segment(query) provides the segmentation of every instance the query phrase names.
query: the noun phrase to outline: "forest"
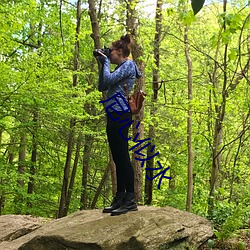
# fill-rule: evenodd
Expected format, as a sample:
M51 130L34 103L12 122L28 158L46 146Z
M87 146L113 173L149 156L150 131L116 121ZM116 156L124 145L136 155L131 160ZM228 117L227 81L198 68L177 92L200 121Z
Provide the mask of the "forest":
M59 218L78 210L101 208L109 204L116 190L115 167L107 142L105 109L100 101L105 99L105 92L98 92L98 66L92 50L103 48L127 33L134 39L130 58L136 62L143 76L135 84L135 90L142 90L147 94L141 112L133 116L134 123L130 130L131 138L139 132L139 139L151 138L151 145L143 149L144 156L137 156L134 148L130 151L132 164L135 172L135 189L139 205L170 206L208 218L213 224L216 237L222 241L244 233L250 237L250 86L249 70L250 66L250 2L245 0L209 0L205 1L167 0L112 0L1 0L0 5L0 189L0 214L27 214L51 218ZM169 168L165 175L172 179L162 178L159 189L159 176L152 178L163 170L149 170L158 168L158 160L164 169ZM143 159L150 158L143 166L135 157ZM160 152L155 159L151 157L155 152ZM139 120L141 125L138 130L135 126ZM135 143L131 140L129 144L131 148Z

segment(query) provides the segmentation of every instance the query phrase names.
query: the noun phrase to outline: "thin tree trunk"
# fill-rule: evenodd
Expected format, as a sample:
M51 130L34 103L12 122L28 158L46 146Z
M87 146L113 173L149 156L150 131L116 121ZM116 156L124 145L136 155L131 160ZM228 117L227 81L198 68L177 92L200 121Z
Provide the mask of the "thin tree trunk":
M5 197L4 195L4 191L0 189L0 215L2 215L2 209L4 206ZM2 146L2 132L3 132L1 128L0 129L0 150ZM4 185L3 184L3 178L1 178L0 181L0 186Z
M74 162L70 179L69 187L67 192L66 201L66 205L64 211L63 216L66 216L68 212L71 199L72 192L73 190L74 184L77 168L78 163L79 159L81 144L82 138L82 134L80 133L77 140L76 149L75 157Z
M34 107L33 116L33 120L32 137L32 141L31 164L29 171L30 175L28 185L28 191L27 189L28 194L32 194L34 190L34 183L35 167L37 159L37 133L38 125L37 127L38 119L38 110L36 106ZM40 48L41 44L43 21L40 21L38 28L37 34L38 34L37 42L37 46ZM31 21L30 26L30 42L31 44L35 42L35 39L34 34L36 33L34 24ZM40 2L40 9L43 10L44 8L44 1L42 0ZM28 207L32 207L32 204L30 200L29 201L28 199L27 204ZM39 76L37 76L37 81L39 82L40 81ZM38 52L39 56L41 56L41 52ZM41 67L40 62L38 62L39 67ZM34 51L32 47L30 51ZM35 99L34 100L34 104L36 104Z
M4 191L0 189L0 217L2 214L2 210L4 206L5 200L5 195ZM2 147L2 135L3 131L1 127L0 129L0 150ZM1 178L0 181L0 186L4 185L3 184L3 178Z
M73 148L74 147L73 142L74 144L74 129L75 123L74 119L71 119L70 124L70 130L69 134L67 150L66 161L64 169L63 185L62 185L60 202L58 214L58 218L60 218L64 216L64 212L66 204L66 198L67 194L68 186L70 176L70 166Z
M2 213L2 209L4 206L4 193L0 188L0 216ZM0 150L2 146L2 132L3 132L1 128L0 129ZM1 178L0 181L0 186L4 185L3 184L3 178Z
M138 42L138 38L136 13L135 8L136 10L137 0L127 0L127 15L126 24L127 32L131 35L133 40L132 47L132 52L133 60L137 63L138 67L142 74L142 76L135 85L135 90L140 90L145 91L145 83L144 72L145 66L143 61L141 58L143 54L143 50ZM141 145L133 150L132 163L134 170L135 183L134 181L136 197L139 204L142 200L142 174L141 161L136 160L135 157L142 158L141 156L137 155L134 151L142 147ZM142 123L144 116L144 107L142 107L141 111L133 117L134 122L132 126L133 128L133 138L139 133L137 140L144 139L144 127ZM137 130L136 127L138 122L141 122L139 127Z
M31 159L31 163L32 163L30 167L29 172L31 176L29 177L28 188L28 194L32 194L34 190L34 177L33 177L35 174L35 167L37 159L37 140L36 136L37 128L38 117L38 113L35 109L33 116L33 126L34 126L32 134L32 146ZM29 200L27 204L28 207L32 207L32 204Z
M96 10L95 1L93 0L88 0L89 8L89 14L91 22L92 28L92 32L91 36L94 41L94 46L96 49L100 49L101 47L100 34L98 18L97 19Z
M93 200L91 204L91 209L95 209L96 204L99 196L101 192L102 188L103 187L106 180L108 176L110 168L111 168L110 163L111 165L111 161L110 161L104 172L103 176L99 185L95 193L94 199Z
M223 83L222 98L222 102L219 108L217 108L217 116L215 122L214 130L213 151L213 157L211 173L210 182L210 190L208 202L208 213L211 217L213 209L215 198L214 196L215 190L217 186L219 170L220 170L221 160L221 155L220 151L222 143L222 134L224 117L225 113L226 103L226 98L227 92L226 94L227 80L227 58L228 44L225 44L224 53L224 60L223 64L224 78ZM223 12L226 13L227 7L227 0L223 0ZM224 28L223 26L224 32L226 29L226 21L224 17Z
M65 216L64 214L67 209L66 206L67 195L68 191L68 187L70 175L70 170L72 155L73 150L74 146L75 126L76 121L73 117L70 122L70 129L68 141L66 160L64 170L64 175L60 201L58 214L58 218ZM80 29L81 19L81 0L77 0L77 10L76 33L76 37L74 55L74 71L77 71L79 67L79 49L80 45L79 40ZM74 88L77 84L77 74L73 74L73 86Z
M20 141L19 155L18 164L18 170L19 176L18 183L22 188L24 185L24 181L21 176L22 175L24 174L25 170L26 153L26 141L27 139L25 135L22 135Z
M18 188L16 195L14 199L14 208L15 214L20 214L23 212L20 205L21 204L25 203L23 195L23 188L25 184L24 180L22 176L25 172L26 171L25 167L26 157L27 144L26 146L27 140L26 135L21 135L20 142L19 152L18 159L18 177L17 182L19 187Z
M174 168L170 168L170 175L171 179L169 181L169 189L174 190L176 187L176 173ZM172 95L172 98L171 103L173 107L174 105L174 99ZM174 126L175 127L179 126L177 124L173 124Z
M64 207L63 216L67 215L71 199L71 197L74 185L74 182L76 174L79 157L82 137L81 132L78 136L76 148L76 152L72 170L70 178L69 186L67 191L65 209ZM79 66L79 56L80 58L79 51L80 46L79 39L81 20L81 1L77 1L77 13L76 32L76 38L74 56L74 70L78 70ZM73 87L77 86L77 74L73 74ZM69 163L69 167L70 169L70 165Z
M157 102L158 95L158 91L159 85L158 87L159 78L160 56L161 31L162 29L162 11L163 1L161 0L157 0L156 9L156 14L155 18L156 26L156 31L154 41L154 52L155 66L153 69L153 89L152 104L150 112L150 116L153 117L156 113L155 103ZM152 203L153 185L153 180L148 180L153 177L153 170L146 170L145 181L145 190L144 188L145 195L144 200L146 205L150 205ZM155 152L151 152L152 149L154 145L155 127L156 126L150 125L149 128L149 136L147 137L151 138L151 143L147 148L147 158L151 157ZM146 162L146 167L149 168L154 168L154 157ZM148 175L149 179L147 177Z
M111 171L111 178L112 188L112 192L113 196L115 196L117 188L116 170L116 167L114 162L113 159L112 154L110 149L109 152L109 163Z
M89 135L85 135L85 140L83 156L83 160L82 175L82 186L81 201L81 205L80 209L87 209L88 206L87 201L87 187L88 179L89 165L89 161L91 149L92 144L93 140L93 137Z
M15 157L13 148L14 148L15 143L16 143L15 139L11 136L10 141L10 146L8 146L8 150L7 148L8 152L7 160L8 164L12 165L10 164L12 164Z
M2 146L2 134L3 132L1 128L0 129L0 150Z
M188 99L189 103L188 107L187 128L187 135L188 155L188 187L187 192L186 207L186 211L191 212L192 199L193 191L193 161L192 140L192 108L191 104L192 98L192 62L189 51L188 36L188 28L186 25L185 30L184 40L185 44L185 51L186 59L188 67Z
M94 48L96 49L100 49L101 47L100 32L98 18L96 12L95 0L88 0L89 8L89 14L91 22L92 32L91 36L94 42ZM113 161L112 155L109 147L109 152L110 160L112 163L110 164L111 170L111 174L112 184L116 183L116 173L115 164ZM103 100L107 99L106 92L102 92L102 98ZM112 185L112 190L114 196L116 192L116 186ZM100 14L102 1L100 1L99 8L99 12L98 14L100 20ZM99 71L101 70L101 66L99 62L98 65Z
M35 174L35 166L37 159L37 146L36 137L33 133L32 144L32 152L31 159L32 165L30 167L30 171L31 177L29 177L28 188L28 194L32 194L34 190L34 177L33 177Z

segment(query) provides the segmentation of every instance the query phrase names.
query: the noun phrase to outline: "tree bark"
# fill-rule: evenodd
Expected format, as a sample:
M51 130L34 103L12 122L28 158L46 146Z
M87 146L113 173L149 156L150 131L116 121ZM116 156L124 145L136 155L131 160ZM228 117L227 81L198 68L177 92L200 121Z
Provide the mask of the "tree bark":
M137 0L127 0L127 16L126 23L127 33L131 35L133 41L131 47L133 60L137 63L138 67L142 74L142 76L135 85L135 90L140 90L145 91L145 85L144 70L145 66L143 61L141 58L143 54L143 49L138 42L137 22L136 14L136 10ZM132 158L132 164L134 168L135 174L135 189L136 197L139 204L142 200L142 174L141 161L136 160L135 157L142 158L140 155L136 155L134 151L142 147L141 145L133 150ZM133 128L133 136L134 138L138 132L139 134L137 140L144 139L144 127L142 123L144 116L144 104L139 114L134 115L133 119L134 121L132 126ZM138 131L136 128L137 122L141 122Z
M92 32L91 36L94 42L94 48L96 49L100 49L101 47L100 33L98 17L97 18L95 2L94 0L88 0L89 8L89 14L91 22ZM116 183L116 175L115 164L113 161L111 152L109 147L109 151L110 161L113 163L110 163L111 170L111 174L112 184ZM102 92L102 98L104 101L107 97L106 96L106 92ZM112 188L113 195L115 195L116 191L116 186L113 185ZM98 14L100 20L100 14L102 1L100 1L99 8L99 12ZM100 72L101 69L101 66L99 62L98 64L98 68Z
M91 204L91 209L95 209L96 204L99 196L101 192L102 188L103 187L106 180L108 176L110 168L111 168L110 163L111 165L111 160L105 170L100 183L95 193L95 195Z
M19 214L23 213L23 211L20 205L21 204L25 203L24 197L23 194L23 190L25 183L23 177L21 176L25 173L26 169L25 170L26 163L27 139L26 135L22 134L20 140L19 154L18 159L18 177L17 182L19 187L18 188L16 192L16 195L14 199L14 208L15 214Z
M25 135L22 135L20 141L19 155L18 164L18 170L19 176L18 183L22 188L24 185L24 181L21 176L22 175L24 174L25 170L26 153L27 148L26 143L27 139Z
M64 168L64 172L63 183L61 191L61 195L59 207L58 216L56 217L60 218L64 216L64 212L66 207L66 200L67 196L68 186L70 175L70 169L72 153L74 146L74 129L75 123L74 119L71 119L70 124L70 129L68 141L67 151L66 160Z
M34 190L34 177L33 177L35 174L35 167L37 159L37 140L36 135L37 131L38 113L36 109L33 114L33 124L32 141L32 146L31 159L31 163L32 163L29 170L31 177L29 177L28 188L28 194L32 194ZM32 203L29 201L27 205L29 206L27 207L32 207Z
M93 137L89 135L85 135L85 140L83 157L82 176L82 186L81 201L81 205L80 209L86 209L88 208L87 199L87 187L88 179L89 165L89 161L91 149L92 141L93 141Z
M82 134L80 133L77 140L76 150L74 162L70 179L69 187L67 193L66 199L66 203L64 211L63 216L66 216L68 212L71 199L72 192L73 190L74 184L77 168L78 163L79 159L81 144L82 138Z
M116 170L116 167L114 162L113 159L112 154L110 149L109 151L109 163L111 171L111 175L112 191L112 195L115 196L117 188Z
M2 134L3 132L1 127L0 130L0 150L2 146Z
M89 12L88 12L90 17L92 29L92 33L91 36L94 42L94 48L99 49L101 48L100 34L98 18L97 18L95 2L94 0L88 0L89 8Z
M184 38L185 46L185 53L188 69L188 100L189 102L188 107L187 128L187 136L188 156L188 187L187 192L186 207L186 211L191 212L192 201L193 189L193 161L192 140L192 103L191 105L192 97L192 62L189 51L188 34L188 28L186 25L185 30Z
M33 125L32 130L32 140L31 165L29 171L30 175L28 185L28 191L27 189L28 194L32 194L34 190L34 181L35 171L36 167L35 167L37 159L37 143L38 115L38 109L36 106L36 102L34 97L34 110L32 110L33 115L33 119L32 121ZM35 37L36 29L35 31L35 26L31 21L30 26L30 34L29 39L31 44L35 43L36 39ZM38 26L37 35L38 35L37 42L37 46L40 47L42 43L41 44L43 21L40 21ZM39 6L42 11L44 8L44 2L45 1L41 0ZM27 205L28 207L32 207L32 202L31 202L28 197ZM36 78L39 83L40 79L39 74ZM41 67L41 65L39 61L37 66ZM31 51L34 51L34 48L30 48ZM38 55L41 56L41 52L38 52Z
M156 22L156 31L154 41L154 54L155 66L153 69L153 94L151 100L152 100L152 104L150 112L150 116L152 117L156 114L156 110L155 103L157 102L158 94L159 71L160 63L160 45L161 41L162 19L162 11L163 1L161 0L157 0L156 9L155 24ZM146 205L150 205L152 203L153 185L153 180L148 180L147 176L152 179L154 170L146 170L145 181L145 187L144 191L145 195L144 200ZM155 127L155 126L151 125L149 127L149 136L147 137L151 138L151 143L147 148L147 158L151 157L155 152L150 152L154 145ZM146 167L149 168L154 168L154 157L146 162Z
M215 197L214 196L217 185L218 179L218 175L220 170L221 160L221 153L220 151L222 143L222 136L223 124L225 113L227 93L226 89L227 87L227 58L228 44L225 44L224 51L223 72L224 70L223 77L224 77L223 81L222 98L222 102L220 106L221 107L215 107L217 114L214 127L214 133L213 146L212 157L213 157L212 161L212 165L210 181L210 190L208 202L208 213L211 217L213 209ZM227 0L223 0L223 12L226 13L227 9ZM226 30L226 21L224 17L224 21L223 28L225 32Z
M66 160L64 170L64 175L60 201L58 214L58 218L65 216L65 211L67 211L66 201L67 199L68 187L70 175L70 171L72 155L73 150L74 146L75 129L75 125L76 121L75 118L71 118L70 125L70 129L68 141ZM79 48L80 46L79 39L81 20L81 0L78 0L77 3L76 27L76 35L74 55L74 71L77 71L79 67ZM73 78L73 82L72 86L74 87L77 86L78 75L74 73Z

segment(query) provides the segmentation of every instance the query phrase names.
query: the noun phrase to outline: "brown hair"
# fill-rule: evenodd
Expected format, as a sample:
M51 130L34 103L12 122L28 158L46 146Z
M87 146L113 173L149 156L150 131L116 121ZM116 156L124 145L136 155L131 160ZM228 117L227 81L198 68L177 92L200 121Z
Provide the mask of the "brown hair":
M130 47L131 39L129 35L127 33L125 36L121 36L120 39L121 40L118 40L112 43L112 46L117 49L122 49L123 53L124 58L125 57L128 57L130 53Z

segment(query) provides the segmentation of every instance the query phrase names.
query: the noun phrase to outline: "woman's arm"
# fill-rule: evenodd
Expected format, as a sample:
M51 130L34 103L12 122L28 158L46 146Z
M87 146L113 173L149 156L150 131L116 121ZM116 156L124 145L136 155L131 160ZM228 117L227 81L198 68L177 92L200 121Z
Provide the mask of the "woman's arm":
M134 65L130 63L130 60L129 60L125 62L117 69L113 72L111 74L110 69L110 61L107 59L105 59L103 66L103 76L102 74L103 85L105 88L111 85L114 85L127 78L133 75L133 71Z
M108 90L108 86L105 86L103 80L103 64L102 66L99 74L98 89L100 92Z

